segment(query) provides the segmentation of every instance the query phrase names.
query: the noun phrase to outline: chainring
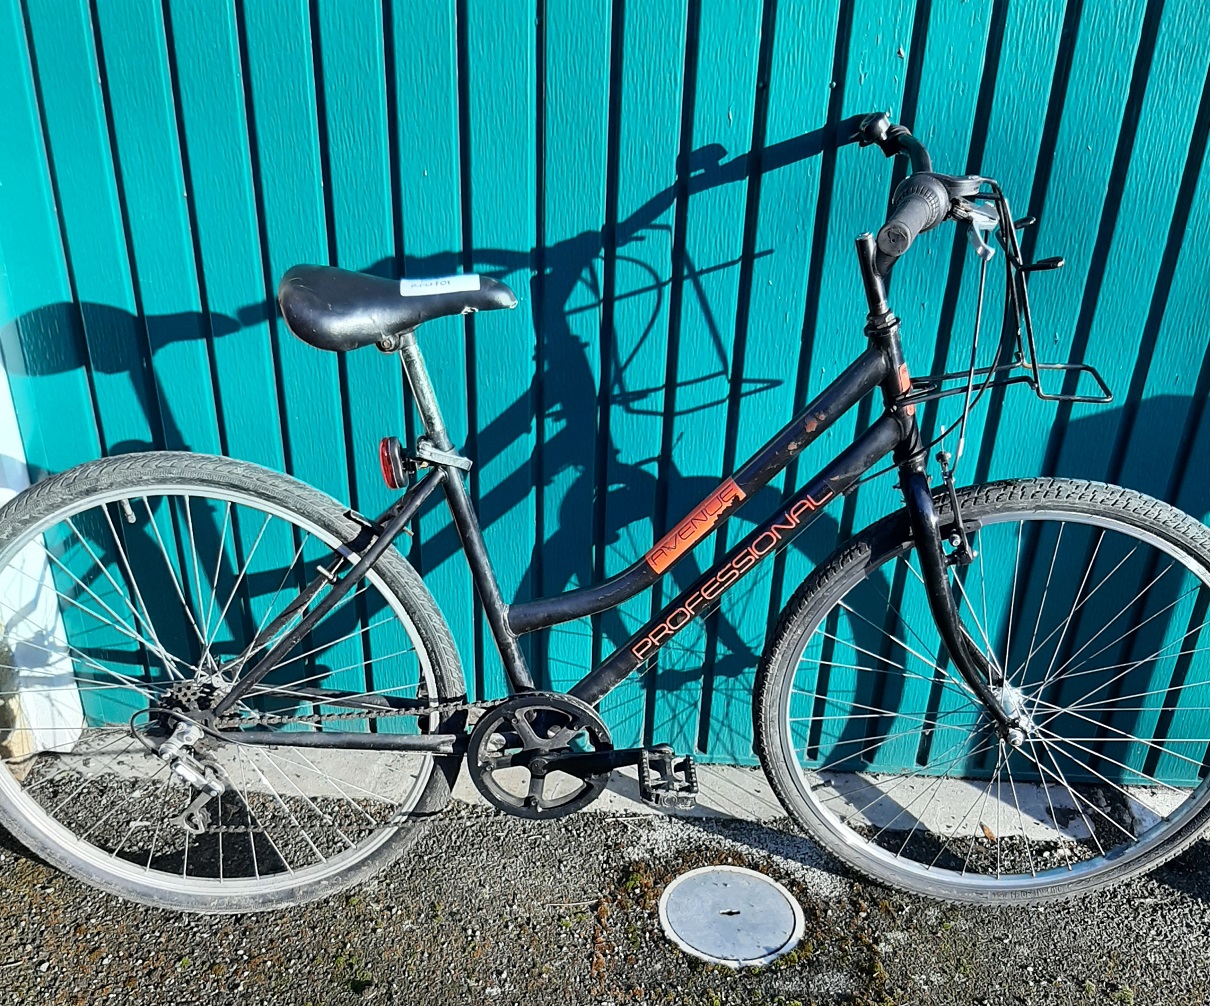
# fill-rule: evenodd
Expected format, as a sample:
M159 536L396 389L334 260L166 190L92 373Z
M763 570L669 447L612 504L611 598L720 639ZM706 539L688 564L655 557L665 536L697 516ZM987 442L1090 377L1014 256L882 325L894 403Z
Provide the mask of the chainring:
M507 700L483 714L471 735L467 753L467 767L475 787L491 805L511 815L531 819L551 819L575 813L595 800L608 784L609 771L582 776L543 766L544 758L551 755L613 750L608 729L594 708L568 694L531 692Z

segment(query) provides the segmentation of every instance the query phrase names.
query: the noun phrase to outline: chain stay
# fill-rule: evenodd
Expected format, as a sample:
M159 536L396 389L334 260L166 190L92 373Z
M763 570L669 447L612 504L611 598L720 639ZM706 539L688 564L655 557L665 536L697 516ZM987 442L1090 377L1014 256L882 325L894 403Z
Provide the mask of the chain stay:
M324 713L295 716L265 714L255 717L229 717L212 723L214 729L232 729L245 726L272 726L292 724L318 724L365 718L368 710L358 710L345 713ZM445 716L464 711L479 710L482 714L508 700L496 700L470 703L445 703L414 710L386 709L381 712L374 710L372 714L374 718L381 718L405 716L422 716L434 714ZM201 833L245 835L263 833L267 830L262 826L250 826L207 824Z
M434 714L446 716L459 712L476 710L486 712L498 706L503 700L494 701L447 703L413 709L365 708L338 713L318 713L290 716L270 714L262 714L255 716L234 716L216 720L212 726L219 730L228 730L251 726L273 726L295 724L319 724L369 718L379 719L408 716L417 718Z

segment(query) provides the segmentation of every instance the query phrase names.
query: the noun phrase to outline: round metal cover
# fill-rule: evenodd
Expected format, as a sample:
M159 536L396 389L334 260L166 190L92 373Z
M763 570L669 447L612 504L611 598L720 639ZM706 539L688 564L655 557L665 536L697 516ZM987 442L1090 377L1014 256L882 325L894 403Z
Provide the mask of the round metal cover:
M674 879L665 889L659 901L660 922L667 936L684 951L709 962L736 968L764 965L793 949L802 936L804 925L801 907L785 887L768 877L748 869L721 865L694 869Z

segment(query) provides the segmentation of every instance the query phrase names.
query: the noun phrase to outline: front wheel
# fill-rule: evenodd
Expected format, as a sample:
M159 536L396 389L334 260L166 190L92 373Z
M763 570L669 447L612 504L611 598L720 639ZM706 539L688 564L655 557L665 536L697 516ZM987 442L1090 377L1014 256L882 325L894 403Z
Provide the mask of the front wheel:
M449 798L444 766L428 753L351 747L369 734L415 733L438 727L436 714L414 712L463 695L461 671L448 630L417 573L392 549L235 708L235 724L192 741L179 764L159 751L181 725L199 721L257 656L297 624L306 608L295 601L361 530L336 501L288 477L243 462L184 453L152 453L103 459L52 477L21 494L0 512L0 822L37 854L86 882L138 902L187 911L244 912L286 907L332 893L388 864L408 847L421 823ZM326 586L310 602L323 602Z
M858 871L895 887L951 901L986 904L1039 902L1089 891L1145 871L1182 851L1210 821L1210 531L1177 509L1133 491L1089 482L1036 478L972 487L958 493L975 558L949 575L963 625L988 658L990 684L1022 733L1002 739L978 699L950 661L932 620L905 513L889 516L842 546L804 582L784 610L759 668L754 720L762 765L786 809L818 842ZM953 519L947 499L936 500L943 527Z

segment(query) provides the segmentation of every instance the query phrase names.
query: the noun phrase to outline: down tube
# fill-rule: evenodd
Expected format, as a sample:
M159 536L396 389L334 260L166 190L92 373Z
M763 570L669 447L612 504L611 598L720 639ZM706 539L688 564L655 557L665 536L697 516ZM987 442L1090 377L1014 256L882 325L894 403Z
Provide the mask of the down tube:
M770 554L786 544L811 523L828 503L845 492L868 470L897 446L904 435L898 419L886 414L877 421L819 475L780 507L776 514L740 541L725 557L667 605L620 648L569 691L571 695L593 705L651 657L689 623L712 610L721 596Z

